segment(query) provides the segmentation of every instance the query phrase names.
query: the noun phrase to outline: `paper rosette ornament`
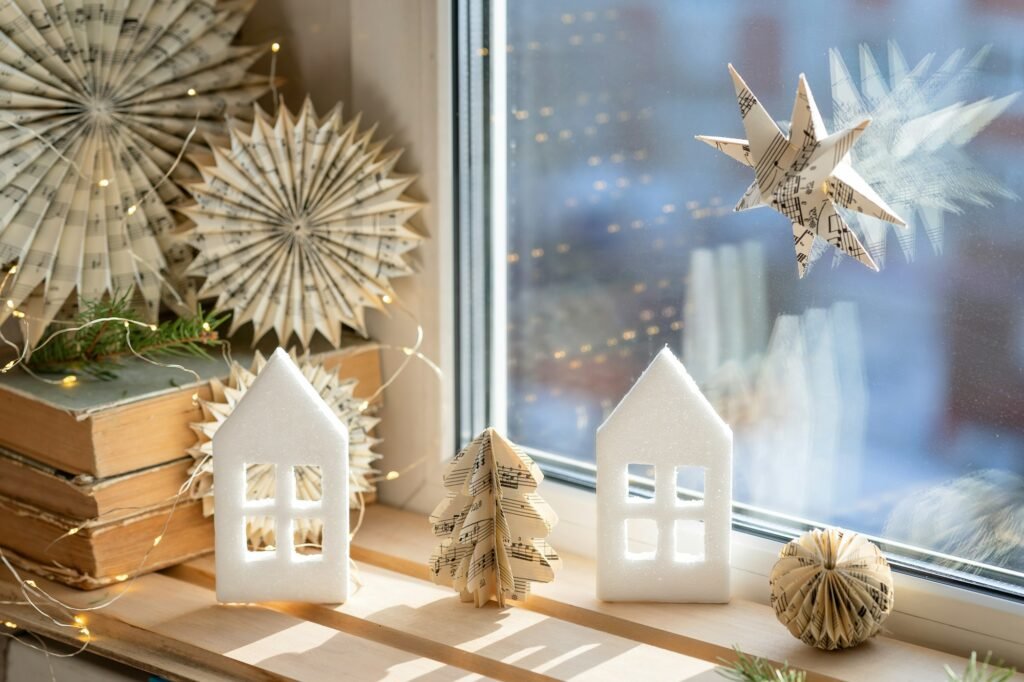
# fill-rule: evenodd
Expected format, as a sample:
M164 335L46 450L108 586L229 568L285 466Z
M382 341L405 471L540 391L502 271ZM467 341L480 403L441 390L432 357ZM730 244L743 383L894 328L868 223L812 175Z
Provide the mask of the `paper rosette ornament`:
M373 493L376 489L372 478L378 473L372 466L382 457L372 450L379 441L369 434L381 420L367 413L368 407L363 399L353 396L357 380L339 378L336 370L328 369L304 356L299 358L293 350L291 355L302 373L349 430L350 508L360 507L359 496ZM212 400L199 400L205 421L192 425L198 440L188 452L199 462L191 496L203 499L204 513L208 516L214 513L214 495L212 438L231 414L267 363L266 359L257 351L250 371L234 361L227 384L215 379L210 382ZM252 500L271 498L275 495L275 475L271 464L252 464L247 469L247 498ZM298 467L296 493L301 500L316 500L321 498L321 479L316 467ZM253 549L260 549L275 544L272 518L254 517L246 530ZM320 544L321 524L315 519L296 520L296 543Z
M879 632L882 623L893 609L893 585L890 567L879 549L862 535L834 528L822 530L812 530L784 546L770 576L771 603L778 618L793 635L805 643L826 650L841 649L856 646Z
M254 3L183 0L169 2L17 0L0 5L0 30L3 34L0 67L0 262L18 266L2 296L11 302L0 308L0 323L16 310L26 313L29 341L34 343L65 304L134 292L148 321L155 321L161 293L161 269L172 279L185 267L191 251L175 233L176 222L167 206L187 197L172 181L164 181L191 130L215 131L226 116L243 114L269 87L268 77L247 73L264 47L233 47L232 41ZM199 177L189 163L180 163L173 174L173 181L189 181Z
M550 582L560 564L560 558L545 539L557 521L557 515L536 491L544 475L528 455L492 428L488 428L455 456L446 468L443 481L447 494L429 518L435 534L443 539L430 557L430 569L433 582L451 586L460 593L461 599L481 607L494 597L501 607L508 600L526 600L531 582Z
M297 116L282 105L274 119L257 107L254 123L229 122L230 148L213 147L213 158L199 165L205 182L189 187L198 205L184 211L197 225L191 236L199 252L189 272L206 278L199 297L216 297L215 308L233 312L232 332L249 321L254 325L254 342L273 330L282 345L294 335L306 348L317 330L336 347L341 344L341 324L349 325L365 335L364 308L383 309L384 300L395 297L389 280L414 272L404 256L423 240L407 223L422 205L402 195L416 177L393 172L401 151L384 152L384 143L372 142L373 129L359 133L359 118L344 123L339 104L321 120L308 99Z

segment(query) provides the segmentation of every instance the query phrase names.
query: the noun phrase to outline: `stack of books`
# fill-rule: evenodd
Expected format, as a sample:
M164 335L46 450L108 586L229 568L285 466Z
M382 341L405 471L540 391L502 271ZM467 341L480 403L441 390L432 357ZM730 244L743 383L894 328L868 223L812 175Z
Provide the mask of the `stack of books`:
M202 503L182 493L194 461L186 452L197 438L190 425L202 421L202 412L193 397L210 398L209 379L227 379L228 365L220 356L181 362L199 374L201 381L182 371L129 360L113 381L80 381L70 386L43 382L17 369L0 376L0 547L8 560L22 569L84 589L96 588L175 564L211 551L214 546L212 518L203 517ZM358 379L355 396L367 398L381 385L379 347L365 341L314 356L344 377ZM235 360L248 367L253 354L235 352Z

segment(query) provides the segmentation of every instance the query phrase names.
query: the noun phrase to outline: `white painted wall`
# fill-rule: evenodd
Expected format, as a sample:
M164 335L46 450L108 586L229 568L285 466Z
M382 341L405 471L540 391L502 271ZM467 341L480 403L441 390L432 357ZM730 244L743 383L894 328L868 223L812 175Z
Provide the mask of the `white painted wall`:
M362 111L364 126L379 123L377 139L390 138L390 148L404 148L397 172L420 175L408 193L428 204L413 223L429 238L412 257L419 274L394 282L399 299L419 320L426 332L421 351L444 369L443 382L422 363L414 359L387 392L378 435L382 437L382 470L400 470L420 462L395 480L380 484L380 498L389 504L428 513L441 498L440 464L454 453L453 288L450 264L454 239L451 202L450 49L437 44L449 35L450 6L441 0L260 0L241 34L244 43L281 41L277 70L287 81L279 90L293 110L309 94L320 113L326 111L338 100L344 101L346 118ZM367 314L370 337L387 345L412 346L417 329L409 317L396 308L391 318L371 311ZM384 378L390 376L404 357L401 352L384 350ZM269 56L255 68L265 71L269 68Z

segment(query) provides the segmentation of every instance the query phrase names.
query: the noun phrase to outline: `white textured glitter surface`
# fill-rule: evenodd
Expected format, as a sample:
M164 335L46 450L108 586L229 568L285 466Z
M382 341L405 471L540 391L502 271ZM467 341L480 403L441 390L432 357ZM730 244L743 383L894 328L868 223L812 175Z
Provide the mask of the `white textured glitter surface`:
M300 371L288 355L279 347L226 422L218 430L213 439L214 460L217 597L220 602L250 602L276 600L334 603L346 601L348 586L349 531L348 504L348 432ZM246 464L270 463L276 466L276 494L272 499L246 500ZM273 551L248 551L245 523L246 516L265 516L275 518L276 545ZM323 523L322 553L301 555L294 546L293 528L297 518L320 518ZM324 490L319 501L301 500L296 496L294 467L304 465L320 466Z
M597 432L598 553L597 596L606 601L728 602L730 594L729 564L730 558L732 456L732 434L672 352L663 349ZM627 519L655 525L657 538L639 538L656 542L647 558L628 555ZM705 498L695 501L680 499L677 493L677 469L696 467L703 469ZM654 471L655 493L653 500L629 497L628 467L632 463ZM684 554L694 541L703 553Z

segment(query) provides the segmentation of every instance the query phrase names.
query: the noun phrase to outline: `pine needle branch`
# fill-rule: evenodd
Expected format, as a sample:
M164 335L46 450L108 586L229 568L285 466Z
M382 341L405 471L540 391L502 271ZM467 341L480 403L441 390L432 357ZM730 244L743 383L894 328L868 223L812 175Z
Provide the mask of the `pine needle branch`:
M736 660L719 659L723 665L715 670L722 676L735 682L806 682L806 672L790 668L785 662L782 668L774 668L766 660L756 657L749 657L737 647L733 647L736 654Z
M947 665L945 667L948 682L1006 682L1014 676L1015 669L1002 667L997 664L990 664L992 652L988 652L984 660L979 664L977 660L977 652L972 652L970 659L966 668L960 676Z
M64 327L53 323L46 331L43 337L52 339L32 352L26 363L29 370L42 374L87 375L100 380L111 380L117 377L116 371L125 359L137 354L150 359L160 356L186 357L209 357L209 350L225 343L218 335L217 329L227 317L204 312L201 307L193 316L177 318L154 325L144 324L126 294L84 303L71 328L77 330L59 334Z

